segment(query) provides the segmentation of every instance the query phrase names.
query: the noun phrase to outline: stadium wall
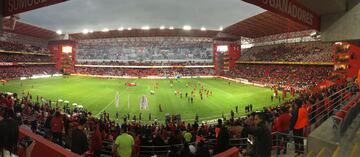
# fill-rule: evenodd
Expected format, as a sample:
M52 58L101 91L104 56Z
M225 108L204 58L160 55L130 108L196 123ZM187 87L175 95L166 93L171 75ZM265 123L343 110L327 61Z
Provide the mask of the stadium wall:
M360 43L350 43L350 48L349 50L352 54L352 56L349 61L349 66L350 64L348 71L347 77L353 78L351 77L356 77L360 68Z
M63 54L62 49L64 46L68 46L72 47L71 57L72 59L72 68L74 71L74 67L76 62L76 42L71 40L60 40L56 41L50 41L48 47L49 51L50 49L50 54L52 54L52 58L51 61L56 63L55 67L59 70L62 70L63 66L64 66L62 60L63 62Z
M36 141L36 143L33 149L30 153L30 157L40 157L44 156L53 157L80 157L80 155L75 154L70 151L66 150L62 147L46 139L39 135L37 135L24 128L19 127L19 139L21 139L25 137L29 137L34 141ZM21 151L20 154L22 154Z
M240 45L236 44L230 44L229 47L229 70L230 70L234 69L236 65L236 61L240 58L241 54L241 50Z
M327 42L346 41L355 40L359 40L360 38L360 21L359 23L360 15L360 4L358 0L349 0L347 3L347 11L333 14L325 15L321 17L321 41Z

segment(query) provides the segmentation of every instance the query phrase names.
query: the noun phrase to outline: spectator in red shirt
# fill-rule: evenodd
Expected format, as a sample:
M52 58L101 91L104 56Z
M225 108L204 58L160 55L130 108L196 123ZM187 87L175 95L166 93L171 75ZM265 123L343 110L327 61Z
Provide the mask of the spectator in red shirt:
M93 134L91 137L92 138L91 141L91 150L93 151L94 155L94 157L100 157L100 152L101 154L100 149L101 151L103 141L101 133L99 128L99 124L96 122L94 123L96 123L94 127Z
M61 145L62 145L62 131L64 127L64 123L63 122L62 117L59 111L58 110L55 114L55 118L54 116L51 120L51 125L50 123L52 133L53 135L53 141L58 144Z
M287 108L286 107L282 107L281 109L281 113L278 118L275 119L275 124L274 124L276 129L279 133L279 135L277 137L277 142L278 142L277 146L280 146L279 143L282 142L283 148L283 154L286 154L287 148L287 143L288 139L287 135L289 134L289 128L290 124L291 116L289 113ZM280 147L277 147L277 153L280 154Z

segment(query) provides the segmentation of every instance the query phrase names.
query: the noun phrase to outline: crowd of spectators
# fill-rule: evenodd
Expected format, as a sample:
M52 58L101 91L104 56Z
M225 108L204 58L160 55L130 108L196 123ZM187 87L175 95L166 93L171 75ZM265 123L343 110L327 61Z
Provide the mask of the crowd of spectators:
M10 51L25 52L39 53L44 54L49 54L50 52L47 48L39 47L27 44L22 44L11 42L0 41L0 50Z
M208 38L182 37L135 37L133 38L123 38L101 39L80 40L77 44L77 60L102 60L119 61L117 60L126 61L132 60L141 61L147 60L156 61L181 60L193 61L194 60L212 60L212 39Z
M330 43L312 42L303 42L305 43L285 44L279 44L263 46L258 46L247 49L243 49L241 53L240 61L273 61L296 62L333 62L333 48Z
M113 68L91 67L77 67L79 66L75 67L75 73L82 74L93 75L97 75L118 76L128 76L139 77L154 76L167 77L188 76L206 76L210 75L211 76L215 74L214 69L212 68L148 68L144 69L124 68Z
M23 54L5 53L0 53L0 62L51 62L51 60L50 56L42 55L37 55Z
M333 71L333 66L304 65L278 65L266 64L268 65L260 64L238 64L234 70L229 73L230 76L234 78L239 78L246 79L250 82L265 84L270 86L277 85L284 86L288 86L301 89L309 89L315 86L320 82L328 78L329 78L331 71Z
M212 154L216 154L227 150L231 145L230 141L234 138L244 137L254 142L253 143L251 152L246 146L247 140L240 141L240 148L243 153L251 154L253 156L259 155L270 157L270 152L275 142L271 133L277 131L288 132L296 128L297 120L291 117L298 112L303 111L309 114L309 124L313 124L320 116L315 116L321 114L330 116L334 108L327 106L326 102L331 101L335 102L343 97L337 97L347 93L351 93L358 92L358 88L354 87L350 90L344 93L336 93L348 85L347 83L333 86L315 93L311 92L303 93L294 101L289 101L279 106L260 109L254 109L262 112L254 112L244 117L239 117L232 112L230 117L223 117L223 120L218 120L218 124L211 125L204 123L171 122L167 124L155 121L148 124L143 124L138 121L132 121L129 119L130 115L124 116L124 121L120 123L115 119L110 119L110 114L105 112L101 113L100 118L95 118L92 113L82 108L76 108L70 109L67 105L48 101L43 101L43 97L33 96L29 93L23 93L21 97L17 94L0 93L1 118L15 120L20 126L39 134L72 151L78 154L90 154L94 156L100 156L100 154L113 153L119 154L123 156L133 155L134 156L146 156L166 154L170 157L208 157ZM304 153L300 146L296 150L298 154ZM286 148L277 147L278 153L281 148L286 154ZM301 145L302 139L293 139ZM8 150L15 154L16 147ZM216 140L212 145L210 140ZM128 143L121 139L126 138ZM126 137L121 137L118 135L126 135ZM124 145L130 146L124 149ZM284 139L285 144L289 141ZM169 147L160 147L165 145ZM321 101L325 99L329 101Z
M119 61L102 61L98 62L94 61L86 61L82 62L78 61L77 64L84 65L112 65L131 66L183 66L198 65L196 66L203 65L213 65L211 61L208 62L204 61L198 61L200 62L194 61L186 61L180 62L182 61L175 62L171 61L165 62L159 61L161 62L148 61L150 62L145 61L141 62L131 61L127 62Z
M0 78L1 80L5 80L23 77L29 77L34 75L47 74L53 74L58 73L54 65L19 65L15 66L0 66Z

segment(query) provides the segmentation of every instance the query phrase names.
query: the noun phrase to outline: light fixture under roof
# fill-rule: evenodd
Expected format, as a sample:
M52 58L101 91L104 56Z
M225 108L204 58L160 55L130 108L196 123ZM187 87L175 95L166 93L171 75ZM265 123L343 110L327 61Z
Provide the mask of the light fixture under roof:
M160 30L164 30L165 28L165 26L160 26Z
M118 30L119 31L123 31L125 29L123 27L119 27Z
M172 26L170 26L169 29L172 30L175 28Z
M105 28L101 31L104 32L109 32L109 29L107 28Z
M84 34L88 34L89 32L89 30L87 29L83 29L82 33Z
M140 28L143 30L149 30L151 28L148 26L144 26Z
M63 34L62 33L62 30L58 30L55 32L59 35Z
M206 28L205 27L201 27L200 31L201 30L202 31L206 31Z
M130 27L128 28L126 29L128 30L132 30L132 28Z
M184 25L183 28L183 30L191 30L191 26L189 25Z

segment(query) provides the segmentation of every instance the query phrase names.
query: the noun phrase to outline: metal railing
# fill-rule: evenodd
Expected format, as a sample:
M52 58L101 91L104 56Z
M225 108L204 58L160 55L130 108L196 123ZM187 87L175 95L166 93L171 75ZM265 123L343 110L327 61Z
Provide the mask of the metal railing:
M309 107L314 108L316 105L316 109L308 113L309 118L310 126L308 129L309 132L313 131L318 126L328 118L335 112L341 108L341 106L345 105L353 96L353 89L356 84L348 84L347 86L337 91L329 96L328 97L330 102L328 106L325 106L325 104L326 98L323 99L317 102L311 106ZM348 93L352 93L352 95L348 97L346 97L347 92ZM315 126L314 128L311 126Z
M291 153L295 152L295 151L298 146L298 152L305 155L308 151L308 146L307 141L305 137L295 136L290 133L272 132L272 154L276 154L276 156L280 156L285 153ZM138 157L148 157L156 155L157 157L165 156L173 150L177 151L181 151L184 145L185 144L176 144L174 145L152 146L139 146L136 148L140 150ZM236 147L245 152L244 156L251 150L252 146L252 142L250 138L231 138L229 141L231 147ZM216 139L207 139L205 142L210 150L214 150L216 146ZM102 152L108 152L103 154L111 155L111 150L113 143L110 141L104 143L107 143L108 147L107 151ZM188 144L196 147L196 142L192 142ZM294 142L298 140L300 142Z

